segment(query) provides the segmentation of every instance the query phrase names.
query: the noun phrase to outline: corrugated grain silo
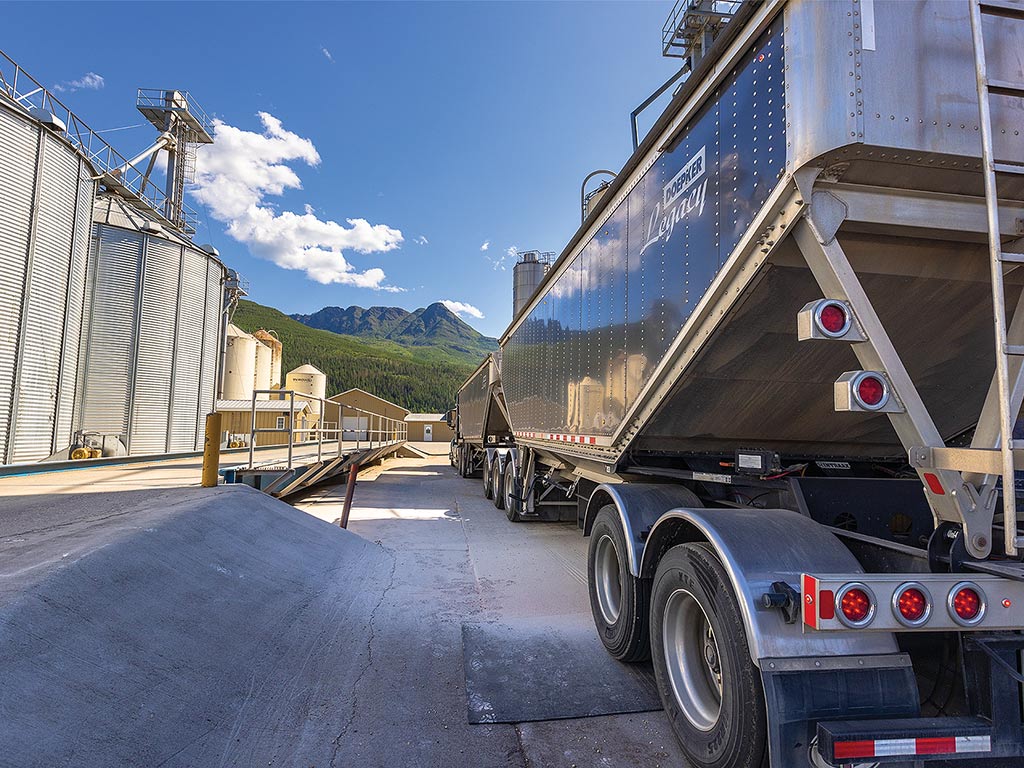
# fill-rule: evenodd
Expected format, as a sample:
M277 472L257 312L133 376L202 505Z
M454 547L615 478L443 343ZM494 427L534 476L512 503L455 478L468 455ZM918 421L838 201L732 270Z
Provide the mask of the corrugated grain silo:
M84 390L77 420L80 429L119 436L130 455L197 450L202 444L205 415L214 409L220 332L223 315L225 269L217 258L116 195L103 195L96 203L93 247L90 258L90 301L88 347L84 369Z
M94 168L66 137L63 121L41 109L28 110L11 97L17 94L0 86L0 463L32 462L46 457L70 443L77 390L79 355L92 207L95 191Z

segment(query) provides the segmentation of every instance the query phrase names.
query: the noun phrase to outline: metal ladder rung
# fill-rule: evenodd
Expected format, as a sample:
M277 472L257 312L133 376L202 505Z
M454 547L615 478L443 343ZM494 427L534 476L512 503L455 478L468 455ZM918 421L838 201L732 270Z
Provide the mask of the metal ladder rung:
M983 0L979 4L981 12L985 14L1015 18L1024 18L1024 5L1018 2L1013 2L1013 0Z
M1024 263L1024 253L1002 252L1000 255L1000 261L1005 263L1018 264Z
M1014 174L1024 175L1024 165L1011 164L1007 163L1001 163L995 162L992 166L993 171L997 173Z
M1024 356L1024 345L1018 345L1004 344L1003 347L1004 354L1012 356Z
M1001 80L991 79L987 79L987 87L990 93L998 95L1021 97L1024 96L1024 84Z

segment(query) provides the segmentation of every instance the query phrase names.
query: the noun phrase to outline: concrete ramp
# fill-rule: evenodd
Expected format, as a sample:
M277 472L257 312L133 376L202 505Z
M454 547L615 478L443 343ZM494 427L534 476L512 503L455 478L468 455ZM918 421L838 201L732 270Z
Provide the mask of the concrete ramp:
M352 717L350 692L368 666L373 616L394 570L393 558L379 546L242 485L210 489L13 497L0 498L0 760L2 766L327 766L333 763L339 737Z

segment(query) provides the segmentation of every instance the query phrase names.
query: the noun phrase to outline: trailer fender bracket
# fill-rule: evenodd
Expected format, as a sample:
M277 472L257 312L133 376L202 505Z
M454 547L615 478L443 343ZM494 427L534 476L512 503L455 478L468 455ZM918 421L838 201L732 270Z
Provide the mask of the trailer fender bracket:
M679 509L662 513L648 535L641 556L640 576L652 577L663 554L671 547L686 541L702 540L709 543L720 559L729 577L740 607L752 660L760 668L762 659L837 656L865 656L897 653L898 648L893 633L849 631L830 633L805 632L801 623L787 623L785 612L764 604L764 594L779 590L777 582L784 582L799 593L801 573L816 568L823 573L863 573L862 568L849 550L824 526L807 517L788 510L740 509Z

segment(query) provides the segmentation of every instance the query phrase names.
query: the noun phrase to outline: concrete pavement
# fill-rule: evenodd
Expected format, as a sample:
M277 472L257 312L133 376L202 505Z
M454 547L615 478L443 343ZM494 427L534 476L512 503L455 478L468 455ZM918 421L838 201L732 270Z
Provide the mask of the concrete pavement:
M586 541L574 524L540 523L513 524L481 494L481 480L460 479L445 458L388 460L387 470L358 483L349 529L383 546L396 558L394 580L376 612L374 636L367 641L374 660L354 690L353 720L340 744L339 757L344 765L446 766L497 765L560 767L617 766L642 768L685 765L663 712L505 725L467 725L460 633L463 622L542 617L590 613L586 582ZM327 489L298 503L299 508L331 521L339 518L342 489Z
M480 494L480 481L460 479L441 456L418 459L393 459L360 475L350 533L330 524L339 517L343 488L322 489L300 502L301 511L243 486L117 492L5 494L0 505L0 766L302 766L636 766L683 765L662 712L523 724L468 724L460 629L465 621L588 613L585 579L585 541L571 524L512 524Z

